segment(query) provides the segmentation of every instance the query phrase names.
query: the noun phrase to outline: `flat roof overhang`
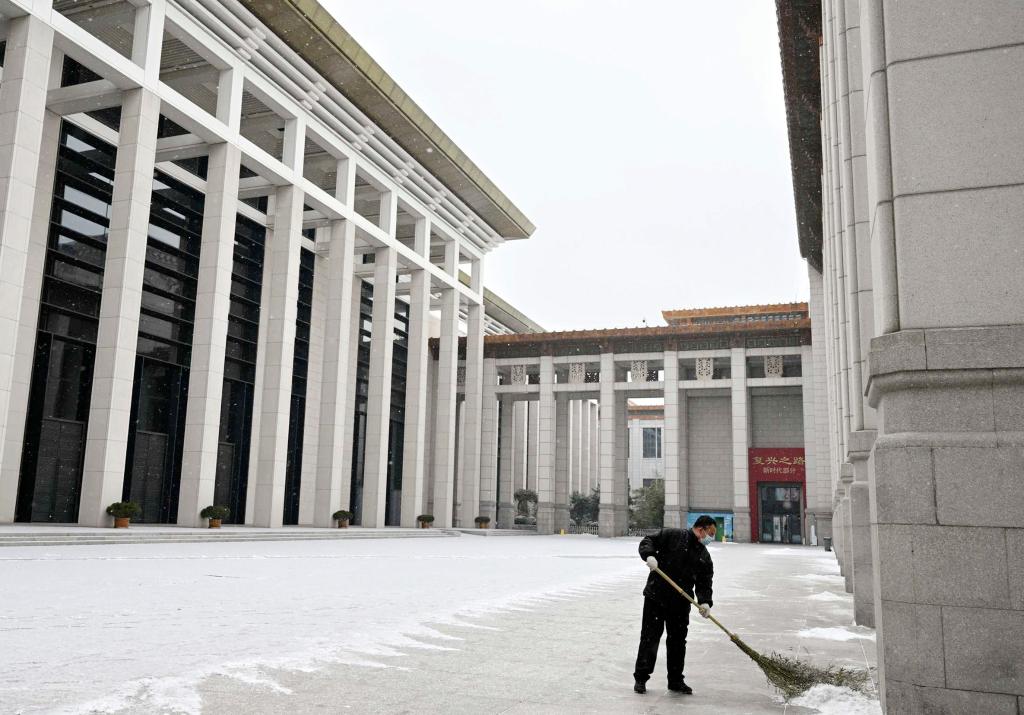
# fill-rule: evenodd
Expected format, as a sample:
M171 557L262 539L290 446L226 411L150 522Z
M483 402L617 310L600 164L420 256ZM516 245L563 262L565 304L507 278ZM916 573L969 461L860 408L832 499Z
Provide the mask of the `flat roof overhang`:
M819 50L822 32L822 17L821 0L776 0L785 103L800 254L818 271L822 271L822 190L821 99Z
M423 111L316 0L241 0L242 4L326 79L345 95L500 235L506 239L527 239L536 228L512 202Z

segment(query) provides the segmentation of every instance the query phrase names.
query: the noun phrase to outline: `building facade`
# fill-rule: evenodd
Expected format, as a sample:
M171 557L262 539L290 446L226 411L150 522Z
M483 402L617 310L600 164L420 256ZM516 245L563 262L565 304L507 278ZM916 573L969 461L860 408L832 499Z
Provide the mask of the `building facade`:
M485 338L480 508L503 527L514 517L514 458L505 460L516 434L514 416L524 403L528 414L537 413L536 470L539 532L552 533L568 527L569 496L589 486L601 487L600 535L625 535L628 526L629 460L645 453L643 426L630 449L630 400L662 402L659 432L648 435L665 487L665 525L687 525L690 514L713 513L728 517L736 540L800 543L831 534L831 486L822 447L826 444L825 399L814 371L812 329L806 304L667 311L665 327L491 336Z
M630 490L635 490L650 486L653 482L664 478L664 471L662 442L664 426L664 407L658 404L636 404L630 401L627 406L628 452L627 477Z
M203 506L227 504L234 523L330 525L335 509L351 509L363 526L414 525L428 492L450 526L456 485L456 394L461 390L465 420L459 438L468 454L478 453L484 335L540 328L484 289L483 260L506 240L528 238L534 227L321 7L312 2L172 1L89 3L4 1L3 66L0 93L0 282L0 520L107 525L106 506L122 499L140 503L142 522L199 526ZM468 499L478 492L477 469L467 464L460 489ZM446 345L436 370L428 363L427 340L433 336ZM469 346L460 365L454 346L460 334Z
M810 275L814 356L827 396L828 453L836 552L855 603L856 621L877 627L883 704L889 713L960 712L1015 713L1024 701L1024 305L1024 254L1020 228L1024 219L1024 165L1020 111L1024 94L1024 13L1013 0L973 3L914 0L777 0L779 28L800 246Z

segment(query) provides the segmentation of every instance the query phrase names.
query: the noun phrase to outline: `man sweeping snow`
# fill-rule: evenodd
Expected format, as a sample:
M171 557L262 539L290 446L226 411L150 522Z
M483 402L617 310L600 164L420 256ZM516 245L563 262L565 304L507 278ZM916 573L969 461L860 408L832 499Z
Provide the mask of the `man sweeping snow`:
M634 674L635 681L634 692L646 693L646 683L654 669L662 632L668 630L666 639L668 690L692 695L692 689L684 682L684 668L687 630L689 622L690 604L677 593L654 570L658 567L693 598L695 590L699 613L707 619L712 605L713 563L706 546L715 539L716 523L710 516L702 515L696 520L692 529L664 528L656 535L645 537L639 544L639 554L651 570L644 592L645 596L640 640Z

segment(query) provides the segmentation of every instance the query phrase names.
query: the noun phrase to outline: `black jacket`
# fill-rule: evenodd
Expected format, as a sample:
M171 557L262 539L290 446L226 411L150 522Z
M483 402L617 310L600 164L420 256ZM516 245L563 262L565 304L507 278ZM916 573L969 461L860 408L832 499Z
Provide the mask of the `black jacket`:
M697 603L713 605L712 596L713 562L707 549L690 529L663 528L658 534L645 537L639 544L639 555L644 560L653 555L657 559L659 568L692 597L695 589ZM668 605L678 600L690 605L661 576L651 571L643 595Z

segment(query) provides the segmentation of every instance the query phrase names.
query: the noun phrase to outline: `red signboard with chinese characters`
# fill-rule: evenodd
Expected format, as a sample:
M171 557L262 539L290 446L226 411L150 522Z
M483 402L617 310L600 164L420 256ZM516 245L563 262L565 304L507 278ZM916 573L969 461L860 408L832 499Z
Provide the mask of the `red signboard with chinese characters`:
M758 488L761 483L795 483L801 485L804 504L806 506L806 469L805 450L801 448L749 448L748 453L748 467L750 498L752 541L759 542L759 507Z

